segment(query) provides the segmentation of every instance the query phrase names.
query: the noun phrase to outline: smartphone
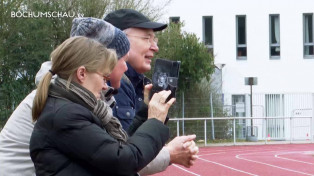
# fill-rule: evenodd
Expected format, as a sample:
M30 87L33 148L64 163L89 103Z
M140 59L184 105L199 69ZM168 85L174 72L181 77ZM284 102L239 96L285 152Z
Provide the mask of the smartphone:
M163 90L171 90L171 93L167 99L166 102L170 100L171 98L175 98L176 96L176 92L178 84L179 75L179 71L181 62L179 61L174 61L165 59L157 58L155 62L154 69L152 77L152 81L153 87L150 96L151 98L153 94Z

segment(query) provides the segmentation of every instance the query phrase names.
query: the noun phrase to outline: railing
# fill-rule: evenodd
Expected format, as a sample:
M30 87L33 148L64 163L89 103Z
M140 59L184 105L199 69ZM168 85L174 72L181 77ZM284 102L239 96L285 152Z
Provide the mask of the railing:
M172 136L177 136L185 134L197 134L197 141L202 143L203 142L206 147L208 144L221 143L232 145L236 145L255 142L265 144L276 142L292 143L297 142L313 142L313 119L309 116L302 117L253 117L253 126L257 131L253 134L256 134L256 141L252 141L249 137L251 132L248 132L248 127L251 128L250 121L252 117L217 117L187 118L171 118L168 125L170 127ZM242 126L239 122L243 120L247 121L248 126ZM281 122L276 126L274 126L274 121ZM211 129L213 125L210 123L215 123L215 129ZM184 129L179 125L184 123Z

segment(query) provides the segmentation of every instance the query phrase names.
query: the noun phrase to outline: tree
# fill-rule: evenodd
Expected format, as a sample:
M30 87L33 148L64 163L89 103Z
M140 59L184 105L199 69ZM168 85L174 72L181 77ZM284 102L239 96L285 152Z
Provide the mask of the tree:
M184 32L182 32L183 23L170 23L167 29L157 34L159 40L158 45L160 49L158 55L157 53L156 58L166 58L170 60L180 60L181 64L179 82L176 104L171 109L169 113L169 117L182 117L183 105L184 107L184 116L189 118L194 117L210 117L212 111L214 117L220 117L224 116L222 98L220 94L217 94L217 90L210 84L212 80L211 76L215 69L213 62L214 62L214 58L203 43L199 41L195 34ZM214 123L214 130L211 129L212 125L211 126L212 121L207 121L207 127L208 135L212 136L210 131L215 131L214 135L216 139L223 139L228 138L230 123L226 120L216 120ZM197 134L198 138L204 139L203 138L204 131L195 131L195 129L203 129L204 121L194 121L192 122L186 122L185 127L185 134ZM173 135L176 135L176 129L174 126L171 130ZM212 96L213 101L212 110L210 103L210 96ZM170 126L176 124L170 122ZM184 92L184 103L182 97ZM150 76L151 73L147 75Z
M156 56L156 58L166 58L170 60L176 60L181 61L179 84L180 91L184 91L190 88L194 84L198 84L202 78L209 80L211 75L214 70L213 58L211 54L207 50L207 49L203 43L199 41L195 34L180 31L184 23L170 23L168 27L163 31L157 34L159 40L158 44L160 48L159 52Z
M167 5L171 0L168 0L163 3L158 5L154 5L154 0L62 0L0 0L0 91L0 128L3 126L9 116L20 102L35 86L34 82L35 76L40 67L41 63L50 59L50 53L60 44L69 37L73 18L80 14L86 17L90 17L103 18L103 15L119 8L131 8L140 11L152 19L158 19L163 13L163 7ZM64 15L58 17L48 16L47 13L58 12ZM20 17L24 11L26 15L33 13L34 16L24 17ZM46 13L46 15L38 16L38 13Z

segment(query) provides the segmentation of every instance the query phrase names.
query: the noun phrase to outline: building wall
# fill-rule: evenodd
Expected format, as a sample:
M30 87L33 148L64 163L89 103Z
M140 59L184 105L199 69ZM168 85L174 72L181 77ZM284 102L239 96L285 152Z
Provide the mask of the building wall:
M314 13L314 0L265 0L261 1L253 0L197 0L193 1L187 0L173 0L168 9L168 13L163 17L162 21L168 21L169 17L178 16L185 24L184 30L188 32L194 32L202 41L202 16L213 16L213 43L215 59L216 64L225 64L222 70L222 89L223 93L232 94L242 94L249 93L250 87L244 85L244 77L258 77L258 85L253 87L253 93L295 93L314 92L314 59L303 59L303 13ZM269 51L269 14L280 14L280 43L281 55L280 60L270 60ZM236 60L236 15L246 15L247 55L247 60Z

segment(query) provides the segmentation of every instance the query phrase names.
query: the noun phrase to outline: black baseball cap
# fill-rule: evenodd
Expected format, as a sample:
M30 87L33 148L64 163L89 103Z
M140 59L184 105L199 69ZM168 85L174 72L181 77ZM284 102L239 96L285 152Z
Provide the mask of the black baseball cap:
M106 21L110 23L116 27L122 30L133 27L136 28L153 29L153 31L160 31L166 28L168 24L159 23L150 21L148 18L141 13L135 10L131 9L119 9L108 14L104 19Z

